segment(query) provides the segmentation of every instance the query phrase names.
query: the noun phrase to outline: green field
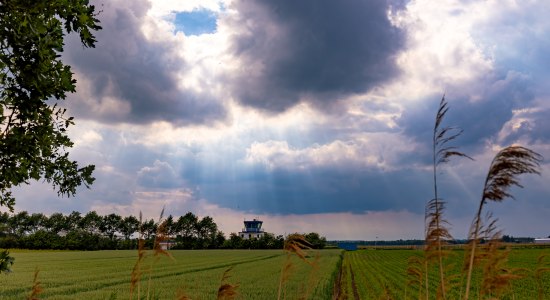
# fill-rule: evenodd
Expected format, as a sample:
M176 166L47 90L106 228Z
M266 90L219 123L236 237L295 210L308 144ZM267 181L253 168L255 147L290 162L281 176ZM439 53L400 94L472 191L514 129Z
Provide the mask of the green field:
M0 276L0 299L25 299L29 294L32 286L35 269L39 270L39 280L44 291L40 295L40 299L129 299L131 273L137 258L137 251L13 251L12 254L16 259L12 274ZM170 252L174 259L163 257L157 260L150 258L141 266L146 269L153 262L153 268L150 291L153 299L175 299L179 290L192 299L215 299L224 271L233 266L227 283L238 284L238 299L277 299L280 276L287 256L282 250L184 250ZM409 257L423 254L418 250L374 250L370 249L346 252L339 250L308 251L309 260L313 261L319 252L318 262L312 267L294 256L289 278L284 286L284 299L297 299L305 296L309 299L331 299L335 290L341 299L419 299L416 287L407 285L407 264ZM532 271L537 268L537 258L547 254L546 266L550 267L550 249L514 249L510 254L509 266L521 268L525 278L514 281L509 292L502 299L538 299L538 287ZM542 275L543 299L550 299L550 271ZM478 299L479 274L475 275L472 299ZM453 250L456 266L461 266L463 250ZM148 283L148 272L142 277L141 296L146 294ZM429 276L430 280L437 281L436 269ZM431 292L430 298L435 300L435 286ZM454 293L451 299L459 299L461 295ZM339 281L338 276L342 264L342 272Z
M69 251L14 251L10 253L16 258L12 274L0 276L0 299L24 299L30 293L35 269L39 269L39 280L44 291L39 298L48 299L129 299L131 273L137 258L137 251L99 251L91 252ZM179 290L193 299L216 299L217 293L224 271L233 266L228 283L240 285L237 290L241 299L276 299L281 271L287 256L282 250L183 250L170 252L175 259L161 257L157 262L152 258L144 262L144 269L154 262L151 283L151 294L158 299L175 299ZM320 251L319 262L313 267L293 257L293 265L283 289L288 299L295 299L305 295L312 299L330 299L334 280L337 275L338 263L341 259L341 250ZM148 274L144 274L140 293L144 296L148 283ZM311 251L309 259L314 261L316 252Z
M407 271L409 257L415 255L422 256L422 250L410 250L397 249L393 250L362 250L347 252L344 257L340 299L418 299L418 288L413 285L408 285L409 279ZM550 248L544 249L515 249L511 251L508 265L513 268L520 268L519 273L525 277L512 281L512 285L509 290L501 299L538 299L538 289L537 282L534 277L534 271L537 267L538 256L546 255L544 267L550 268ZM454 266L452 273L456 275L460 275L464 254L464 250L453 250L451 256L451 262ZM545 299L550 299L550 270L542 274L542 289ZM481 273L474 273L471 299L479 299L479 285L481 281ZM461 299L461 278L457 276L456 287L450 295L450 299ZM438 282L437 268L430 268L429 281ZM436 293L436 286L430 288L430 299L435 299Z

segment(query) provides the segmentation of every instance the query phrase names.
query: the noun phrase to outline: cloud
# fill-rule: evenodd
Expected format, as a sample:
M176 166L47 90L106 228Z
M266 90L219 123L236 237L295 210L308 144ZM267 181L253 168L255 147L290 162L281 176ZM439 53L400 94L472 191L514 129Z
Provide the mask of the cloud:
M463 152L473 155L483 152L488 143L497 143L499 133L508 121L512 119L514 111L530 107L535 100L535 96L532 89L533 85L529 77L517 72L511 71L503 75L497 74L490 74L481 80L451 87L445 96L450 108L444 121L444 126L450 126L462 128L464 132L458 139L454 141L454 145L459 146ZM427 152L431 151L428 146L431 142L433 130L433 124L437 107L443 95L432 94L420 104L408 106L396 121L403 130L405 135L415 139L420 144L424 144L427 146L420 149L426 154L419 157L428 157Z
M83 190L74 198L57 199L50 186L39 184L17 189L17 209L70 212L94 209L106 213L138 214L141 209L148 218L156 218L164 205L168 214L181 215L189 211L214 217L226 234L241 229L243 218L261 217L269 231L279 233L318 231L330 238L370 239L422 237L424 205L433 195L431 160L431 135L437 106L444 92L451 108L444 123L464 128L464 134L454 143L476 160L454 160L440 169L439 187L455 237L465 237L479 200L481 186L492 158L503 145L517 142L550 157L549 129L550 97L547 61L548 3L532 0L519 5L513 1L416 0L393 3L392 12L385 1L232 1L180 1L126 2L113 0L104 5L97 49L82 49L75 36L69 40L64 58L77 74L77 92L68 103L71 113L76 113L77 124L69 131L75 143L70 155L81 163L95 163L97 180L90 190ZM549 164L543 165L543 177L527 176L520 178L526 189L512 190L518 200L488 205L501 220L506 235L542 235L546 226ZM176 13L208 10L218 18L215 32L190 37L176 30Z
M156 160L153 166L149 167L143 167L137 174L137 181L140 186L147 188L164 188L166 189L175 188L181 185L181 181L178 178L175 171L169 163Z
M534 144L541 143L546 144L550 143L550 138L547 134L550 130L550 121L548 117L550 114L550 109L539 107L530 107L532 108L519 109L513 111L513 117L503 127L499 135L499 142L502 144L510 144L522 142L529 144Z
M96 33L97 41L96 48L83 50L77 36L70 36L63 58L76 72L78 93L70 96L69 107L78 118L92 119L110 123L129 123L146 124L156 121L164 120L178 125L212 123L225 118L225 107L211 94L181 87L180 76L191 68L180 54L181 42L147 15L150 5L147 1L140 0L131 2L119 1L110 1L100 6L102 10L98 17L103 29ZM155 32L154 37L147 37L144 32L145 28L150 32Z
M391 24L388 15L389 6L386 1L301 1L288 1L235 1L227 8L231 13L224 14L219 21L219 26L228 28L233 59L238 62L234 69L229 70L228 81L234 94L240 103L271 112L281 112L302 101L307 101L321 108L326 108L338 100L354 94L364 93L394 78L398 73L394 58L403 45L404 37L402 32Z
M263 227L265 231L278 235L287 234L297 232L302 233L317 232L329 239L368 239L373 240L379 236L386 239L413 238L421 238L423 214L417 214L404 211L371 211L356 213L345 212L341 213L299 214L261 214L221 207L202 199L196 199L190 190L179 190L170 192L138 193L132 205L121 205L105 203L90 207L102 215L108 214L113 212L122 215L138 215L141 211L146 219L152 218L156 220L161 210L165 208L165 216L172 215L178 217L183 215L189 211L200 217L209 216L213 217L219 228L228 237L230 233L240 231L243 226L243 219L258 218L264 221Z

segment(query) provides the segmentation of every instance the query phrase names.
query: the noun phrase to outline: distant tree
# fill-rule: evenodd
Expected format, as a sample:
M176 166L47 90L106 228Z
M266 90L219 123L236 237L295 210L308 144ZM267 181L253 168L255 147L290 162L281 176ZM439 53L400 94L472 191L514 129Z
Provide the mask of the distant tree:
M8 222L10 218L9 214L6 212L0 212L0 237L2 237L6 235L8 230Z
M75 84L70 67L62 62L60 54L63 50L65 33L77 32L84 47L94 47L96 40L91 31L100 29L94 6L88 4L88 0L50 0L46 1L26 0L0 0L0 206L5 206L12 212L15 201L10 188L42 178L56 188L59 195L70 196L76 194L76 188L81 185L90 186L93 182L93 165L81 167L76 162L69 159L67 149L73 145L66 132L67 128L73 124L73 118L64 116L66 110L57 106L52 99L65 100L67 92L75 92Z
M196 230L198 221L198 217L192 213L188 212L183 216L179 217L176 223L176 231L178 236L177 239L180 248L187 249L191 249L195 243L196 239Z
M65 226L66 226L65 230L69 231L70 230L74 230L80 227L82 217L80 213L81 212L73 211L65 218Z
M241 244L243 239L236 233L232 232L231 234L230 232L229 238L225 240L222 246L222 248L231 249L236 249L240 248Z
M57 234L61 232L61 231L65 231L65 232L69 230L69 228L67 225L66 217L62 215L64 214L59 213L54 213L45 221L44 226L47 231Z
M125 240L129 240L131 236L139 230L139 221L136 217L132 216L128 216L123 219L121 227L121 232L124 236Z
M157 225L153 219L148 220L144 221L143 221L140 228L141 232L142 233L145 240L149 240L153 238L155 235L157 229Z
M503 235L502 240L502 241L506 243L510 243L514 241L514 238L510 236L506 235Z
M197 239L197 243L194 247L199 249L206 248L213 248L215 245L216 237L217 231L218 233L217 225L214 221L210 216L206 216L200 220L196 225Z
M183 238L190 238L194 236L195 236L198 221L198 217L192 213L188 212L183 216L180 217L177 222L177 227L175 228L178 228L180 233Z
M122 221L123 221L122 217L116 214L113 213L102 217L102 220L100 224L99 229L102 234L107 237L112 241L114 240L116 232L121 232L122 230Z
M21 211L13 216L10 221L10 228L15 235L19 237L24 236L29 230L30 232L30 223L29 216L27 211Z
M215 238L213 242L212 248L221 248L224 243L226 239L225 236L223 232L218 230L215 236Z
M174 219L172 215L169 215L167 219L166 217L165 224L166 230L166 234L170 237L174 236L176 234L177 226L176 222L174 222Z
M318 233L314 232L310 232L312 233L309 233L304 236L307 241L312 245L312 248L317 249L322 249L326 246L326 242L327 242L325 237L321 237Z
M87 231L91 234L94 234L99 233L99 229L103 221L102 217L98 215L96 211L90 211L80 220L79 225L80 228Z
M34 233L39 230L42 230L47 222L47 218L44 214L40 213L33 213L33 214L29 216L29 232Z

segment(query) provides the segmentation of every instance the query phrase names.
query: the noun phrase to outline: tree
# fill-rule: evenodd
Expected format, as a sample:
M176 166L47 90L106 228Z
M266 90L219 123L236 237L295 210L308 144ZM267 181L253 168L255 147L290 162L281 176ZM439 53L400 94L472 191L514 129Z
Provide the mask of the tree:
M196 228L197 236L198 240L198 244L196 248L212 248L215 244L216 239L216 235L218 231L217 225L214 221L210 216L206 216L197 223Z
M312 232L305 235L305 239L312 245L312 248L317 249L323 249L326 245L326 239L325 237L321 237L318 233L314 232Z
M113 213L102 217L102 221L99 227L101 233L106 236L112 241L114 240L116 232L120 232L123 230L121 229L123 220L121 216L120 216Z
M98 215L96 211L90 211L80 220L79 227L84 230L90 233L91 234L97 234L102 223L103 223L103 219L102 217Z
M62 63L60 57L64 44L65 33L77 32L84 47L94 47L96 41L92 32L101 29L96 18L95 7L88 4L88 0L51 0L47 1L25 0L0 0L0 206L5 206L13 212L15 200L11 193L11 188L35 180L43 179L54 186L60 196L73 196L76 192L76 188L81 185L88 187L93 183L93 165L80 167L77 162L69 160L67 149L73 145L66 133L67 128L73 124L73 118L64 116L66 110L50 100L64 100L67 92L75 92L75 84L70 67Z
M132 216L128 216L123 219L121 227L121 232L124 236L125 240L129 240L131 236L139 230L140 224L139 220L136 217Z
M62 215L64 214L58 213L53 213L46 221L44 225L47 231L57 234L63 230L67 231L69 230L65 216Z
M143 235L145 240L151 240L155 235L158 227L154 220L150 219L143 222L142 223L140 229L142 235Z
M66 224L65 222L66 230L69 231L76 230L80 225L82 218L82 217L80 213L81 212L73 211L65 218Z
M180 217L177 222L177 227L180 231L182 237L187 238L191 238L195 235L195 231L197 226L198 221L198 217L192 213L188 212L183 216Z
M174 223L174 219L172 215L169 215L165 222L166 233L169 238L171 238L176 232L177 225L175 221Z
M176 224L176 232L179 233L179 238L177 239L182 245L183 249L191 249L195 241L197 222L198 224L198 217L191 212L187 212L184 216L180 216Z

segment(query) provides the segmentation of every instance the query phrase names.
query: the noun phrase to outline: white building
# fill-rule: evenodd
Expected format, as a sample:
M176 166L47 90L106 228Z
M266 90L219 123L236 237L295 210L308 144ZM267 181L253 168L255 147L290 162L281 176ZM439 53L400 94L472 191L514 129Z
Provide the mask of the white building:
M262 228L263 221L256 219L251 220L253 221L244 221L244 227L240 233L239 231L239 236L244 239L258 238L256 239L258 239L264 235L264 232Z
M535 238L534 243L537 244L550 244L550 238Z

